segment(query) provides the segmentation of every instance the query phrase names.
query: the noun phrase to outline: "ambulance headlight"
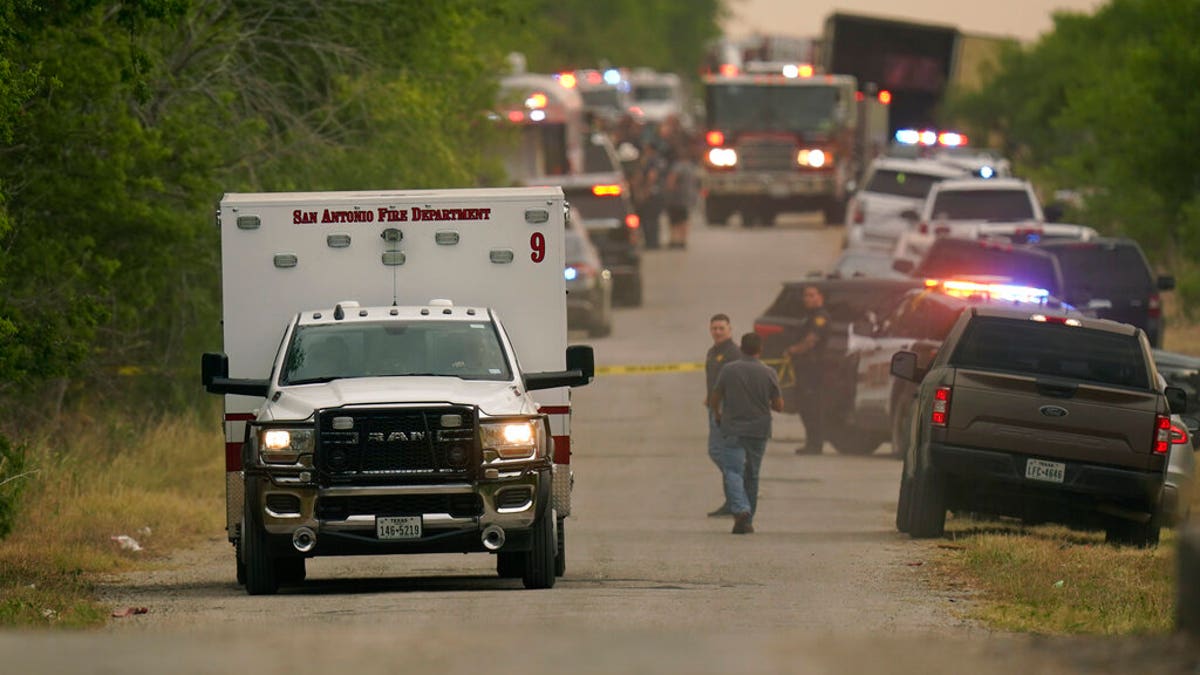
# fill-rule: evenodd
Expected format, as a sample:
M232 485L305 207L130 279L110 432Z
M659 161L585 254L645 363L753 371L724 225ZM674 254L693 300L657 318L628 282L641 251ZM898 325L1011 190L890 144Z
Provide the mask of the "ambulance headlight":
M259 430L259 449L262 460L267 463L284 463L291 464L296 462L300 455L312 453L313 449L314 433L312 429L278 428L267 428Z
M538 424L530 420L523 420L480 424L481 444L486 456L490 451L502 459L526 459L544 456L545 450Z

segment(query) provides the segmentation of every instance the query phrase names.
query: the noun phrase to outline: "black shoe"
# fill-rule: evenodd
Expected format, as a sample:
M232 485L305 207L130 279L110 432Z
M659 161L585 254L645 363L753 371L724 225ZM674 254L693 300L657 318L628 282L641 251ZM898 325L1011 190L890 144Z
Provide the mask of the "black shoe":
M727 504L723 504L723 505L707 514L708 517L726 517L734 515Z
M735 520L732 530L732 534L749 534L754 533L754 529L752 525L752 514L747 512L733 515Z
M818 455L822 454L822 450L818 448L816 449L804 447L800 447L795 450L795 454L800 455Z

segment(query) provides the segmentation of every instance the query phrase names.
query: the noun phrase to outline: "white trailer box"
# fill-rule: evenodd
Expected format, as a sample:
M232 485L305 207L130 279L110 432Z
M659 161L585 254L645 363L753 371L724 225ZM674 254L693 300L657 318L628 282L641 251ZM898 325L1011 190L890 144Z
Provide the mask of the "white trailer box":
M302 580L307 556L480 550L495 553L500 576L522 576L527 587L548 587L563 570L563 518L570 512L570 387L588 383L593 372L591 349L567 346L564 252L565 206L560 188L554 188L227 194L220 203L224 353L204 355L203 380L209 392L225 394L227 528L238 553L238 577L251 593L273 593L280 584Z

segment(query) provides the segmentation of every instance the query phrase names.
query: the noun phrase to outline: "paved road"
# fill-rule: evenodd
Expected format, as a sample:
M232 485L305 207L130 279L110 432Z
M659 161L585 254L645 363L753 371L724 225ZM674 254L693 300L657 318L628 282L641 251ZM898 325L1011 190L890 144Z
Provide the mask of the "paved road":
M0 635L0 651L22 670L98 672L398 672L741 672L1011 672L1015 650L1038 672L1060 672L1051 653L1027 648L1027 640L989 633L959 616L970 595L945 591L924 565L937 543L908 541L892 529L899 465L887 457L794 456L804 428L792 417L780 417L766 458L756 535L732 536L729 521L704 517L721 499L717 472L706 457L702 372L608 376L575 393L575 514L568 522L568 572L554 590L526 592L517 581L496 579L490 555L318 559L309 563L309 584L273 597L247 597L233 582L233 554L218 532L208 546L182 553L161 570L117 579L104 592L114 606L148 606L149 614L114 621L105 631L74 635ZM840 232L797 217L769 230L697 229L687 250L648 253L645 307L619 312L613 337L594 342L600 365L699 361L708 345L707 319L715 311L730 313L737 335L749 329L783 281L829 264L839 248Z

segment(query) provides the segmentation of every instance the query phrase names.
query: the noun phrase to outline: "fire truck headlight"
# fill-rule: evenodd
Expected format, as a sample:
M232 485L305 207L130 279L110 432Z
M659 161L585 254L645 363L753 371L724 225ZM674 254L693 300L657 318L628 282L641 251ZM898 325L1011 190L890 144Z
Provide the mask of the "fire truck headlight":
M708 161L712 166L719 167L731 167L736 165L738 160L736 151L731 148L726 148L716 147L709 150L707 157Z
M820 168L827 165L832 165L833 158L832 154L820 149L801 149L797 155L797 163L801 166L816 168Z
M259 431L259 441L260 454L264 462L271 463L295 463L302 454L312 453L314 434L313 429L297 429L267 428Z
M526 459L544 455L544 445L538 431L537 425L531 421L508 421L504 422L480 424L481 445L485 453L492 450L500 459Z

